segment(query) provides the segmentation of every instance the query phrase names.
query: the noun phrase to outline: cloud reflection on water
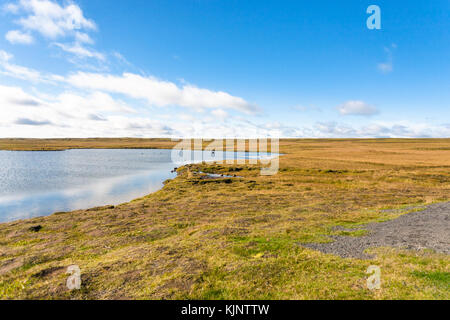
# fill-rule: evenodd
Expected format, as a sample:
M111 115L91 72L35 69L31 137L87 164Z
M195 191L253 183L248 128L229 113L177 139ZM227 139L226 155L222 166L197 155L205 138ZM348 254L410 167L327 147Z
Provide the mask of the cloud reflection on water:
M0 209L0 222L4 222L47 215L57 212L71 211L106 205L115 205L135 199L156 191L162 187L165 180L176 177L176 173L171 173L174 167L189 163L207 161L218 161L228 159L256 159L259 155L240 152L217 152L213 154L209 152L196 151L192 153L192 158L186 158L186 154L178 161L171 158L173 150L143 150L133 149L99 150L88 149L84 150L70 150L59 152L30 152L0 151Z

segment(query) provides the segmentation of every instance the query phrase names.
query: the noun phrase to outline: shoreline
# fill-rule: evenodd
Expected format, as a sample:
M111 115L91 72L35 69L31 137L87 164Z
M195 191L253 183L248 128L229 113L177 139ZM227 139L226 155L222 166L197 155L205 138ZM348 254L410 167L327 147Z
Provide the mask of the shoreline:
M58 215L67 214L77 211L95 211L104 208L113 209L116 207L122 206L130 204L134 202L150 196L162 190L168 182L170 182L178 178L178 173L175 178L169 179L162 182L162 187L152 192L146 194L140 197L135 198L115 205L111 204L107 204L85 208L76 209L68 211L56 211L47 215L38 216L24 219L12 220L10 221L0 222L0 226L7 224L19 222L23 222L25 223L32 220L45 218L50 217L54 215ZM221 175L219 174L211 173L195 172L194 171L194 175L199 174L204 174L210 178L207 178L211 180L232 179L238 179L243 177L237 176L227 176L215 177L215 175ZM192 164L189 164L178 167L177 169L182 169Z
M110 206L114 207L124 205L149 196L163 189L167 183L175 179L179 176L178 170L200 163L193 160L190 162L182 165L178 165L175 163L172 165L177 166L174 170L169 171L169 173L174 173L178 174L174 178L161 181L161 186L153 191L145 194L139 197L115 204L108 203L100 204L90 207L74 209L66 211L55 211L51 213L28 218L5 221L0 221L0 225L7 223L30 220L38 218L42 218L51 216L55 214L69 213L74 211L87 210L87 211L102 207ZM84 149L49 150L41 150L43 152L61 152L71 150L163 150L168 151L175 150L198 151L205 151L201 150L173 149L151 148L122 148L118 149L104 148L86 148ZM241 178L237 176L222 175L216 173L192 172L194 176L199 175L208 176L208 179L215 180ZM202 161L202 163L209 164L219 163L220 164L227 160L225 159L220 160ZM35 150L29 151L21 150L17 151L13 150L0 150L0 151L19 152L39 152L40 150ZM278 157L283 156L278 153ZM242 160L241 158L236 160Z

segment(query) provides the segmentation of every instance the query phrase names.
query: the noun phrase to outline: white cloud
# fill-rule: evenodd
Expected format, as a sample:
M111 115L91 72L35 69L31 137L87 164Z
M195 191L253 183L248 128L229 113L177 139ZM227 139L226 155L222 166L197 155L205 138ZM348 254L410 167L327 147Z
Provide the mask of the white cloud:
M34 41L33 37L29 34L28 33L24 33L18 30L10 30L5 36L6 40L13 44L32 44Z
M0 74L2 74L20 79L36 82L42 80L42 75L38 71L10 63L10 61L13 57L12 55L0 49Z
M5 64L1 66L4 68L3 74L14 77L19 79L26 80L34 82L39 82L43 80L41 73L35 70L23 67L18 65L12 64Z
M242 98L233 96L225 92L219 91L212 91L200 88L190 85L184 85L180 87L171 82L160 80L154 77L145 77L131 73L125 73L121 76L106 74L79 72L68 77L66 82L73 86L86 89L103 91L122 94L137 99L143 99L153 106L180 106L194 109L209 108L217 109L215 108L232 109L249 114L260 111L258 107L249 103Z
M17 87L3 86L0 85L0 105L4 105L13 106L11 105L20 106L37 106L42 104L42 100L32 95L25 93L22 88Z
M44 75L40 72L36 70L25 67L11 63L12 58L13 60L13 55L6 52L0 49L0 74L15 78L32 82L48 82L61 81L62 77L55 75Z
M78 43L82 43L93 44L94 42L88 34L80 32L76 32L75 37L75 38Z
M2 50L0 50L0 63L6 63L13 58L13 56L7 52L6 52Z
M62 49L64 51L73 54L79 58L93 58L97 59L101 61L105 61L105 56L102 54L94 50L84 47L78 43L72 44L55 43L55 45Z
M22 89L18 87L4 86L0 85L0 137L51 137L74 136L84 137L91 136L117 136L130 134L138 136L137 130L142 133L143 129L133 130L131 124L137 122L147 125L147 129L152 125L153 131L148 130L149 134L161 134L156 129L162 131L162 126L159 122L137 117L134 109L104 93L96 92L87 95L83 95L70 92L66 92L55 96L32 94L27 93ZM46 96L45 100L37 96ZM164 132L169 132L168 126Z
M72 2L68 2L61 6L58 2L47 0L20 0L14 4L10 3L4 7L5 11L21 16L15 21L23 30L14 30L8 31L5 37L8 41L14 44L30 44L34 42L33 33L40 33L43 37L53 41L57 39L69 37L74 40L70 43L63 43L59 42L53 43L64 51L72 54L80 59L89 58L93 58L103 62L105 58L104 54L98 52L83 45L95 43L86 31L97 30L96 24L92 20L85 18L83 13L80 7Z
M66 92L55 97L55 102L51 103L55 110L62 112L71 117L88 117L93 114L101 112L126 113L135 113L135 110L122 101L113 98L109 95L102 92L94 92L88 95L84 96L77 94Z
M334 122L321 122L316 124L313 131L307 137L324 138L442 138L450 136L450 129L444 125L433 125L425 123L416 123L405 121L400 122L375 122L359 127L353 127L346 124Z
M374 107L368 104L363 101L348 101L343 104L337 108L340 114L343 115L351 115L366 116L370 116L378 113L379 111Z
M79 6L73 3L68 3L64 6L52 1L46 0L20 0L17 4L9 7L15 9L8 11L18 14L24 12L25 16L16 21L24 30L37 32L46 38L55 39L59 37L63 37L76 31L84 29L91 30L96 30L96 24L91 20L85 18L83 13Z
M225 92L219 91L213 91L185 84L181 87L172 82L160 80L154 77L146 77L131 73L125 73L121 76L109 74L91 73L79 72L66 77L53 74L43 74L38 71L14 64L10 62L13 57L7 52L0 50L0 73L8 76L17 78L34 82L47 82L55 84L59 83L92 92L99 91L119 94L139 100L144 100L152 106L164 107L167 106L177 106L186 107L198 111L205 109L215 109L215 115L224 117L226 112L222 109L231 109L248 114L253 114L260 111L259 107L250 103L239 97L233 96Z
M219 137L252 137L263 136L269 133L278 134L280 127L262 126L254 125L247 121L226 124L218 122L216 119L205 113L203 118L197 117L190 117L188 122L172 117L163 121L143 116L125 104L102 92L94 92L87 95L71 92L66 92L52 96L37 93L29 94L19 87L0 86L0 137L122 137L126 136L135 137L174 137L187 136L198 137L202 136Z
M358 132L350 126L344 124L340 124L336 122L319 122L314 125L314 131L315 137L321 137L319 138L329 137L356 137Z
M231 117L225 122L221 122L207 113L194 117L190 115L175 117L168 117L163 121L146 117L124 103L107 94L100 92L94 92L87 94L68 92L55 95L41 94L37 92L31 95L19 87L0 85L0 137L32 137L36 138L55 137L188 137L219 138L292 137L327 138L377 138L381 137L400 138L423 137L450 137L450 128L449 124L437 125L431 125L426 123L400 122L375 122L356 127L344 123L332 122L320 122L311 127L303 127L287 126L279 122L259 123L253 123L246 118ZM221 114L217 108L210 113Z
M222 109L216 109L211 112L211 113L215 118L221 121L225 120L229 116L227 112Z
M25 124L25 119L29 119L31 121L42 122L46 121L45 116L45 109L37 106L44 106L43 101L30 94L25 93L20 87L0 86L0 127L7 127L16 124L18 120L22 119Z

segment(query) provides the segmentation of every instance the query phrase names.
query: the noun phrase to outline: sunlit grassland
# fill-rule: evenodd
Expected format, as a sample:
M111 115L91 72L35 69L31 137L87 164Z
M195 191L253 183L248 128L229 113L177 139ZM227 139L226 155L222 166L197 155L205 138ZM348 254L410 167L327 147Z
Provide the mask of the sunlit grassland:
M370 249L376 256L372 260L345 259L304 248L301 243L330 241L328 235L364 236L365 230L339 231L334 226L355 227L369 222L386 221L411 211L410 207L450 200L450 139L419 140L381 139L377 140L281 140L280 145L280 170L276 176L261 176L259 165L207 163L180 168L178 177L166 183L163 189L146 197L115 207L110 206L78 211L0 225L0 298L113 299L117 298L164 299L449 299L450 256L428 250L416 251L388 248ZM150 147L169 148L176 144L169 140L110 139L67 140L0 140L0 148L16 150L59 150L69 148L125 148ZM69 292L65 285L67 266L77 264L82 270L82 290ZM365 272L370 265L380 266L382 271L382 289L374 292L367 289ZM197 171L239 175L232 179L206 180L192 173ZM40 232L29 232L29 228L36 225L44 226ZM408 208L404 210L383 210Z

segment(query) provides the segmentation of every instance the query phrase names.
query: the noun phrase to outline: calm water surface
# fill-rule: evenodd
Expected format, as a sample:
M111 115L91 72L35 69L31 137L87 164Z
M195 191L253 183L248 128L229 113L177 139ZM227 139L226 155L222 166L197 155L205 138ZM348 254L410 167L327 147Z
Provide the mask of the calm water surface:
M177 157L171 157L173 150L90 150L70 150L58 152L28 152L0 151L0 222L9 221L47 215L57 212L83 209L110 204L115 205L143 196L160 189L164 181L175 177L171 170L183 164L196 162L200 159L207 161L232 158L241 159L259 157L255 154L241 153L224 153L220 152L213 154L199 151L193 152L191 157L177 150Z

